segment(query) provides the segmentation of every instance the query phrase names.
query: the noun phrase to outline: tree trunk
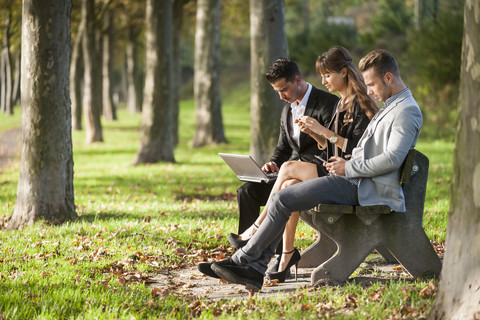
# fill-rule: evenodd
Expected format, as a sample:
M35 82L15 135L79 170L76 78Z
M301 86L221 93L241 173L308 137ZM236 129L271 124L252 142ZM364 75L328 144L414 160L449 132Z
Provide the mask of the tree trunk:
M103 88L102 92L103 100L103 115L107 121L117 120L115 103L113 101L113 92L112 79L114 51L113 48L114 41L113 18L112 10L106 10L104 17L104 33L102 34L103 46L102 51L103 55L102 72L102 84Z
M4 60L3 55L3 49L0 53L0 111L4 112L5 114L6 110L6 105L5 101L6 93L6 75L5 71L6 69Z
M127 109L133 114L141 112L141 108L143 100L143 80L138 69L137 50L137 40L139 33L136 26L132 24L128 28L128 36L126 48L127 80L128 91L127 100Z
M84 73L83 58L83 49L82 45L85 32L85 19L82 19L80 22L79 28L73 44L70 68L70 94L71 98L72 120L72 129L77 131L82 130L82 82Z
M179 116L180 90L182 84L181 73L181 68L180 57L181 53L180 46L180 40L183 21L183 8L186 0L174 0L173 17L173 48L174 70L174 92L172 114L172 122L173 142L175 146L178 145L179 139Z
M221 15L221 0L198 0L197 7L195 41L194 66L194 95L196 114L196 132L192 142L193 147L199 147L204 145L215 144L226 142L223 126L221 108L220 67L220 37Z
M259 163L265 163L270 158L271 154L277 143L279 131L279 121L283 103L266 79L265 74L271 63L278 58L288 56L288 50L285 29L285 8L283 0L250 0L250 21L251 43L251 136L250 155Z
M57 223L76 216L74 201L73 176L73 164L69 91L70 23L71 1L41 0L43 1L23 0L22 23L22 76L21 82L22 92L22 144L16 208L12 217L8 224L8 229L15 229L32 224L37 220L44 219Z
M459 107L457 130L455 145L450 207L448 220L446 250L439 288L433 309L428 318L432 319L480 319L480 313L480 212L480 116L479 112L480 100L480 47L480 3L476 0L466 0L464 14L464 29Z
M153 163L160 161L174 162L174 148L172 136L172 115L171 110L173 102L173 33L172 28L173 0L147 0L146 11L146 63L145 96L143 104L141 130L141 145L134 159L132 164Z
M3 48L1 52L1 65L2 63L1 71L2 75L1 79L2 85L2 91L1 95L2 99L2 109L6 114L13 115L12 90L12 70L10 48L10 34L11 14L8 14L5 23L5 27L3 43Z
M94 10L95 0L82 0L82 19L86 19L81 23L85 23L85 35L82 39L84 68L84 84L83 105L85 118L86 134L86 144L103 141L102 126L101 127L100 117L102 108L99 103L98 94L100 88L96 85L98 69L98 64L96 47L95 12Z
M19 51L15 53L15 74L13 82L12 101L13 106L19 105L20 103L20 89L21 69L21 54L20 49Z

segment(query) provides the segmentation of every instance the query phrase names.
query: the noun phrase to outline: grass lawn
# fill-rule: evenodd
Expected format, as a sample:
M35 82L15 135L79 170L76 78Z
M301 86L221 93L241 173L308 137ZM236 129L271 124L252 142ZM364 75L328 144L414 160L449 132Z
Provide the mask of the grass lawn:
M381 319L416 318L427 315L435 294L425 294L429 281L393 281L364 286L351 283L341 287L302 288L286 297L265 298L254 296L245 300L210 301L202 298L184 296L174 290L159 293L148 286L150 276L170 270L194 265L204 257L215 257L233 252L227 246L226 234L237 230L236 188L241 184L217 154L221 151L247 154L249 146L249 128L248 97L237 95L224 100L223 112L225 132L230 144L193 149L189 146L194 132L194 110L192 101L182 101L180 119L180 143L175 152L176 164L162 163L132 167L130 163L138 148L140 115L131 115L120 109L118 122L103 123L105 143L84 145L84 132L73 132L76 207L79 219L59 226L52 226L42 222L15 232L0 231L0 315L7 319L153 319L161 318L182 319L191 317L208 318L296 318ZM424 223L427 234L433 241L445 241L453 144L441 141L424 141L420 139L417 149L430 157L430 167ZM18 163L0 172L0 219L4 220L14 212L18 175ZM297 247L306 248L313 240L313 230L301 222L297 236ZM0 133L20 123L19 108L13 119L0 113Z

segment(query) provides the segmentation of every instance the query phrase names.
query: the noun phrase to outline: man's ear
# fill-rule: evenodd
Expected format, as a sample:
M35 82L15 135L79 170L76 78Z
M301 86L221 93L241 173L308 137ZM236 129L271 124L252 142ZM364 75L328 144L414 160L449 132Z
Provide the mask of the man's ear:
M295 86L298 86L296 87L300 86L302 80L300 76L295 76L294 81Z
M393 78L394 78L392 73L388 72L386 74L385 72L384 79L385 83L390 84L393 82Z

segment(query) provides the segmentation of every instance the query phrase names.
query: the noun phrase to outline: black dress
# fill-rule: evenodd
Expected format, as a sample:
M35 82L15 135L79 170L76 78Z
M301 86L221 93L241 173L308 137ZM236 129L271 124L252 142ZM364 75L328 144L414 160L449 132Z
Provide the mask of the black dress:
M350 158L352 151L357 145L357 144L367 127L370 121L365 112L358 103L354 102L354 107L352 117L349 123L344 124L344 118L347 111L340 111L339 113L338 130L337 135L342 137L348 140L344 150L337 147L338 151L338 156L346 159ZM320 155L323 159L327 160L335 154L334 149L334 145L330 143L327 138L327 149ZM328 175L328 172L322 164L317 164L317 172L319 177ZM335 122L336 112L334 112L330 123L328 129L335 132ZM339 102L336 106L339 107Z

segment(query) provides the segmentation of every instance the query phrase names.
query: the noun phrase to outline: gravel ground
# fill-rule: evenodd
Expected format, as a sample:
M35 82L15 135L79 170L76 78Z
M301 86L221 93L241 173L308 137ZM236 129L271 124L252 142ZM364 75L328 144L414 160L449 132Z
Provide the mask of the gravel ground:
M20 152L21 132L21 128L15 128L7 131L0 135L0 171L5 168L14 160L19 156Z

